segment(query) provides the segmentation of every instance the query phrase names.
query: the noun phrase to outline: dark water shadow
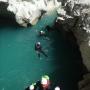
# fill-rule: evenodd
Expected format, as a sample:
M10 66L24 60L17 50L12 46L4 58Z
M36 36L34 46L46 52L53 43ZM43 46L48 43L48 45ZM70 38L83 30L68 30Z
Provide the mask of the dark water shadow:
M55 82L51 84L53 85L51 86L55 86L54 87L58 85L59 86L61 87L61 90L78 90L78 81L83 78L82 77L83 74L88 72L86 68L83 64L82 61L82 57L80 52L79 47L77 44L76 38L74 36L72 32L63 32L59 30L54 32L53 31L52 37L54 40L51 46L54 48L53 55L54 56L53 60L53 64L56 68L52 74L51 73L52 82Z
M14 27L19 25L16 23L15 16L13 13L7 10L8 4L9 3L0 2L0 28L11 27L9 26Z
M9 27L20 27L17 23L14 17L6 17L0 16L0 28Z

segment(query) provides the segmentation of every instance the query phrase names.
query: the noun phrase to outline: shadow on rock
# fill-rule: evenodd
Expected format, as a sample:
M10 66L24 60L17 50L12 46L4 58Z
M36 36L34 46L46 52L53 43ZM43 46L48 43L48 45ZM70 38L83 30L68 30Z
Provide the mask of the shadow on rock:
M53 60L53 65L56 67L53 73L52 74L52 81L55 83L51 86L55 86L54 87L58 85L61 87L61 90L78 90L78 81L82 79L82 75L88 72L82 61L82 58L81 53L79 49L79 47L77 43L77 41L74 35L71 31L65 32L64 30L62 31L60 27L54 29L56 30L52 36L52 37L54 40L53 44L52 42L52 46L54 49L53 53L54 57ZM58 32L57 30L58 28Z

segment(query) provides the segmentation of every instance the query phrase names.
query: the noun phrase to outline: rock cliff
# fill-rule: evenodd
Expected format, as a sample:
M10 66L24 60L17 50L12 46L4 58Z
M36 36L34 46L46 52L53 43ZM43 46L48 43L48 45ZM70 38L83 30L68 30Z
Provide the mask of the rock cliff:
M79 90L90 90L90 72L89 74L90 70L90 0L65 0L63 1L62 2L62 7L61 7L57 10L58 16L58 17L56 21L56 23L61 24L62 27L60 28L62 28L67 32L73 32L73 33L75 36L77 40L77 42L79 46L83 60L84 65L87 67L88 72L89 73L83 76L83 80L80 81L78 85L79 85Z
M47 12L59 6L59 4L57 0L13 0L15 1L11 0L0 0L0 2L4 2L1 4L7 4L7 10L5 13L4 11L5 15L7 11L11 12L15 15L16 22L20 25L26 27L27 27L28 24L35 25L38 21L42 15L43 13L41 12ZM0 9L3 8L2 6Z
M56 23L58 21L62 21L64 26L64 28L63 26L64 30L69 31L69 30L73 31L73 32L77 39L78 45L79 43L81 54L82 52L83 61L89 71L90 71L90 56L89 58L90 50L90 46L89 48L90 44L90 1L88 0L83 1L85 0L64 0L62 3L62 7L61 7L57 10L58 16L57 21L56 19Z

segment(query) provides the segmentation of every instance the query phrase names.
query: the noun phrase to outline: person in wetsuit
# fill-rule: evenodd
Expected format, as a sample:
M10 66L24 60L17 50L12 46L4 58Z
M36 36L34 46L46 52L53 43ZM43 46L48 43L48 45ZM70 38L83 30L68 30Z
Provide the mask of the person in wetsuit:
M26 87L25 90L30 90L29 87Z
M39 59L40 57L41 52L45 57L48 57L42 49L41 43L39 42L38 41L35 45L35 51L37 52Z
M43 90L43 88L40 80L38 80L33 86L33 84L25 88L25 90Z
M41 78L41 82L43 89L44 90L51 90L50 87L50 79L48 75L43 75Z
M39 30L39 36L43 36L46 37L46 32L41 30L40 32Z
M40 80L39 79L36 83L35 90L43 90L43 88Z
M43 37L43 39L50 40L47 35L46 32L41 30L40 32L39 30L39 37Z
M53 89L56 90L60 90L60 88L61 87L57 86Z

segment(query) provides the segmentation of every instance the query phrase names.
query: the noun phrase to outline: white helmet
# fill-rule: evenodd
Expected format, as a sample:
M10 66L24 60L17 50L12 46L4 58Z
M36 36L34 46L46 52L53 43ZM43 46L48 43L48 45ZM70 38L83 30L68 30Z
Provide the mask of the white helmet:
M39 31L42 33L43 33L43 31Z
M47 79L46 78L42 78L41 80L41 84L47 84Z
M38 45L40 45L40 42L37 42Z
M34 85L30 85L29 88L30 90L34 90Z
M60 87L57 86L57 88L56 86L54 90L60 90Z

